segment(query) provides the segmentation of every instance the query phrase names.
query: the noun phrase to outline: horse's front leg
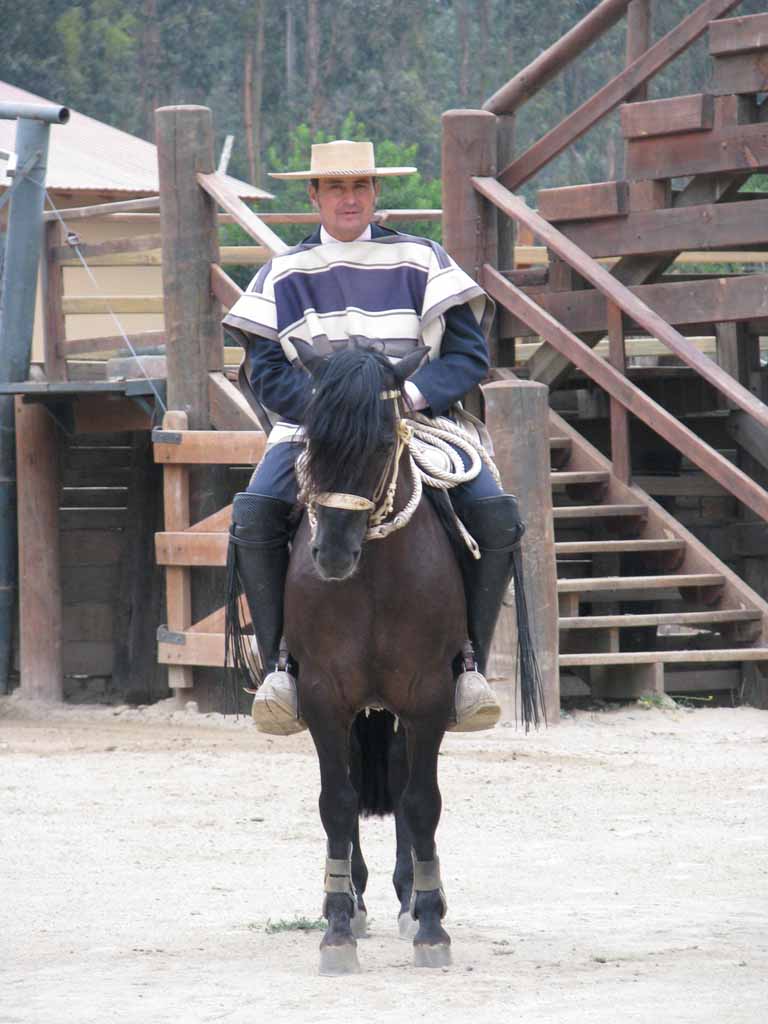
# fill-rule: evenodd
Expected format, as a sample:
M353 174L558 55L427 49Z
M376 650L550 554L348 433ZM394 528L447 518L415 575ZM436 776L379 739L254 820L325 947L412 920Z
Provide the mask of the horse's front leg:
M356 908L352 874L352 844L358 815L358 798L349 776L349 723L343 721L343 712L338 708L324 708L324 714L317 714L308 700L302 709L318 753L321 781L319 804L320 815L327 837L327 853L325 875L323 914L329 923L320 945L320 973L326 975L355 973L360 970L352 924Z
M410 907L411 915L418 924L418 929L414 937L414 962L416 966L441 967L451 963L450 937L441 924L447 910L434 838L441 812L441 799L437 778L437 760L444 729L418 722L412 723L408 729L409 779L402 798L402 809L411 837L413 856L413 890Z

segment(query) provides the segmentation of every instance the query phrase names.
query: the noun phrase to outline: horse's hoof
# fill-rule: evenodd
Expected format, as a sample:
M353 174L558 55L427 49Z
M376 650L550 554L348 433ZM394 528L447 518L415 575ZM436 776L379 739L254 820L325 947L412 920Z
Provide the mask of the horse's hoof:
M414 963L415 967L437 968L447 967L452 963L451 948L449 944L444 943L434 945L414 944Z
M325 946L320 948L320 962L319 975L324 976L338 976L359 973L361 970L355 945L350 943L338 946Z
M418 922L412 917L408 911L399 914L398 919L398 923L399 939L407 941L412 941L418 930Z
M350 923L352 934L356 939L368 937L367 914L365 910L358 909Z

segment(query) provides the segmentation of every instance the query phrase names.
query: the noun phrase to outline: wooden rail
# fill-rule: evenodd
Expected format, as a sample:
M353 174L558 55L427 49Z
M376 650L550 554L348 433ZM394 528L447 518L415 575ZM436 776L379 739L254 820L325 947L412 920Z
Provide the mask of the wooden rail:
M483 267L482 284L492 297L526 322L602 388L626 410L636 416L719 483L728 491L764 519L768 520L768 494L747 475L703 441L665 409L633 384L618 370L599 356L587 345L563 326L520 289L506 280L490 264Z
M589 130L592 126L629 97L686 49L705 32L710 21L718 19L740 4L741 0L706 0L700 6L560 123L502 170L498 179L510 189L516 189L531 178L549 162ZM561 52L561 71L580 50L571 55Z
M496 114L512 114L569 64L622 18L630 5L631 0L601 0L601 2L568 32L504 85L483 104L483 109Z
M234 217L237 224L259 243L264 246L274 255L284 252L289 248L270 227L239 198L225 177L217 172L211 173L197 173L197 179L199 184L223 209Z
M546 243L548 247L652 336L658 338L676 355L722 393L726 398L748 413L763 426L768 427L768 407L709 358L701 353L699 349L642 301L595 260L584 253L577 245L528 207L522 199L514 195L492 178L473 178L473 182L478 191L514 220L527 226ZM525 296L527 301L536 306L533 300ZM536 326L524 316L530 326Z

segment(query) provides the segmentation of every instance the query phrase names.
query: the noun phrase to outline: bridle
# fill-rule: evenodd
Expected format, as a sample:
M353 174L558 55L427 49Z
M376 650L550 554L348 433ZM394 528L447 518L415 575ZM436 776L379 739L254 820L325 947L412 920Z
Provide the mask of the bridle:
M420 501L422 494L422 479L409 451L408 457L411 465L412 491L410 499L402 510L387 521L393 513L400 463L404 452L408 449L412 436L412 428L402 415L401 404L402 395L399 389L383 390L378 397L383 401L392 401L395 426L394 442L371 499L354 494L342 492L327 492L311 493L302 455L297 462L297 471L300 484L300 499L305 503L313 541L317 530L316 506L369 513L366 540L380 539L407 525Z

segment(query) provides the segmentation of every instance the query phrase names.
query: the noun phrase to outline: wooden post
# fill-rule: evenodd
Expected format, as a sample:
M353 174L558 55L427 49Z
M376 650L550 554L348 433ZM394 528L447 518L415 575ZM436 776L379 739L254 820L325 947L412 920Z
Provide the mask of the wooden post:
M498 242L496 209L476 193L471 178L484 173L494 177L497 171L497 127L495 114L477 110L449 110L442 115L442 175L443 238L445 247L456 262L477 281L482 265L487 262L497 267ZM490 341L492 364L498 365L498 343L493 337Z
M208 108L196 106L160 107L155 113L160 191L160 211L167 368L168 408L187 412L190 429L208 429L210 425L208 397L208 372L223 369L223 339L221 325L221 308L211 289L210 265L219 262L216 204L197 183L196 172L209 173L215 171L212 115Z
M648 50L651 44L651 0L631 0L627 12L626 41L626 55L625 64L627 67ZM628 96L625 102L634 102L643 101L648 98L648 84L643 84Z
M610 397L610 420L611 456L614 472L623 483L631 483L631 465L629 423L629 418L626 408L613 397ZM613 301L607 300L607 318L609 345L609 361L613 367L621 373L625 375L626 365L625 340L622 310Z
M223 370L223 341L220 304L211 288L211 265L219 262L216 203L200 186L196 175L215 172L212 117L210 109L198 106L159 107L155 114L159 174L168 397L168 408L186 413L189 429L210 430L209 373ZM190 520L194 523L226 505L225 471L220 467L202 467L188 472ZM202 618L223 603L224 583L220 573L200 569L191 585L191 621ZM178 697L197 700L201 710L217 709L218 675L204 669L195 669L193 689L189 689L193 675L187 671L171 680L170 686L185 689ZM179 584L180 617L185 619L189 594L182 595L183 587Z
M44 361L46 377L50 381L67 379L67 370L63 344L66 338L63 305L63 268L61 262L56 258L55 250L61 243L61 229L58 221L52 221L45 224L45 240L43 270L44 349Z
M165 532L182 532L191 525L190 506L190 471L187 465L164 465L163 470L164 517ZM192 623L192 599L191 570L187 567L166 567L166 603L169 631L184 632ZM188 690L194 686L193 668L186 666L168 666L168 686L176 691L177 699L182 700L188 696L183 691ZM163 430L188 430L188 418L184 412L171 411L165 414L163 421Z
M528 605L532 621L532 630L543 680L547 720L551 726L559 722L558 605L550 472L548 389L543 385L515 380L495 382L484 387L487 425L494 439L495 459L501 473L504 489L518 496L522 517L527 525L523 548ZM502 612L493 648L491 673L513 679L516 653L516 637L513 608L505 608Z
M19 395L15 400L16 434L20 629L20 691L24 696L40 700L59 701L63 699L62 621L59 527L59 505L60 489L57 427L43 404L24 403Z

